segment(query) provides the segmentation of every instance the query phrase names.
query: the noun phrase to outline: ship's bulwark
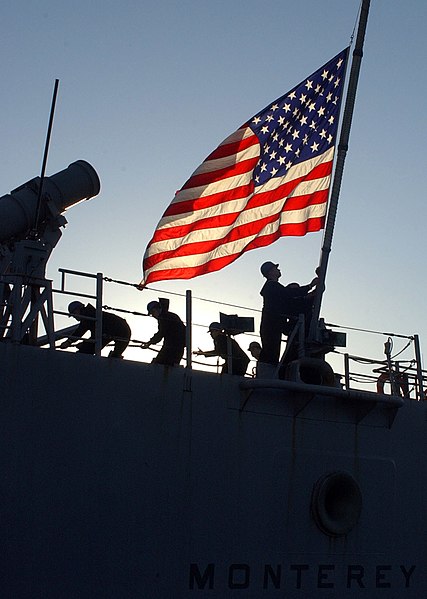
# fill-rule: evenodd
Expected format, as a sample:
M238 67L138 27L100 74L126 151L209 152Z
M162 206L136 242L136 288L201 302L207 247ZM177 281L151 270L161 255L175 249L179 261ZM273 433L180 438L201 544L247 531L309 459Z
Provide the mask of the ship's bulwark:
M425 512L426 497L426 403L409 401L396 410L394 422L380 405L361 411L335 397L294 398L278 390L255 390L249 397L239 388L240 378L174 369L1 343L0 348L0 466L1 599L143 599L296 597L418 599L427 595ZM313 491L325 475L344 471L356 481L362 498L360 517L347 535L332 536L322 531L313 516Z

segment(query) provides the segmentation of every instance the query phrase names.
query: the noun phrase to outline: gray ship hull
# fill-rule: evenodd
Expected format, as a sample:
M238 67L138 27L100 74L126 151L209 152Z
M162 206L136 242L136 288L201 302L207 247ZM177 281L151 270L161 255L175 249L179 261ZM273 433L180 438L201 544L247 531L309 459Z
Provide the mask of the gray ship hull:
M316 393L297 393L273 388L241 389L243 378L53 351L0 343L0 471L2 563L1 594L3 598L143 599L296 597L418 599L427 595L425 514L426 494L426 402L393 399L390 404ZM321 513L322 482L327 476L345 474L356 486L337 490L329 518L339 525L351 518L349 532L334 534Z

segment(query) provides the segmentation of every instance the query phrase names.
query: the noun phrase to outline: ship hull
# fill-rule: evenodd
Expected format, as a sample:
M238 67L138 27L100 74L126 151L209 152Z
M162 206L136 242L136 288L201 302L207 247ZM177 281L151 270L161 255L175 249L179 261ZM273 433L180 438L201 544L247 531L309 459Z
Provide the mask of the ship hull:
M425 559L427 544L425 529L427 412L425 402L405 401L391 403L361 402L321 393L297 393L271 388L241 389L242 378L1 343L0 348L0 479L2 559L1 594L3 598L160 599L245 597L318 597L417 598L427 595ZM325 499L325 480L336 481L332 499ZM332 513L321 515L332 500Z

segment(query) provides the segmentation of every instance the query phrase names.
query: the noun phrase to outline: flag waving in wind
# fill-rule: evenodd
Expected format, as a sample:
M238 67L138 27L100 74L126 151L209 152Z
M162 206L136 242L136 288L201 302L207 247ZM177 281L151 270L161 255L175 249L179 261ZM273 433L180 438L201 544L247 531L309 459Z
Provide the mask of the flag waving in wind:
M235 260L244 252L259 247L267 246L283 236L302 236L309 232L321 230L324 226L338 126L348 52L347 48L289 92L262 110L221 143L206 159L177 193L159 223L144 255L144 285L158 280L191 278L221 269Z

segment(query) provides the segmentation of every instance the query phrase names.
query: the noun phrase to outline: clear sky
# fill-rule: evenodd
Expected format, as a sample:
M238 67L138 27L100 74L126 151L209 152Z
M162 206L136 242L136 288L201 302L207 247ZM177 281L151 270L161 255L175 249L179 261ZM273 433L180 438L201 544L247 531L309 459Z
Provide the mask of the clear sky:
M40 173L54 80L61 80L46 174L52 175L78 159L88 160L98 172L102 186L100 196L67 211L68 224L48 266L48 276L59 284L58 267L94 273L125 281L140 282L143 252L163 212L181 185L218 143L259 110L290 89L349 44L359 9L359 0L307 0L303 2L215 0L110 1L75 2L18 0L1 5L1 45L3 90L0 127L3 150L0 165L2 195ZM424 189L427 85L425 78L427 2L414 0L408 3L372 0L355 108L322 309L326 322L380 331L420 335L424 355L427 341L425 259L425 223L427 212ZM259 265L267 259L281 263L282 282L310 282L319 260L322 232L299 238L283 238L267 248L250 252L222 271L187 281L163 281L142 292L106 283L104 304L144 312L147 302L158 297L158 290L182 294L189 288L195 296L261 310ZM382 359L384 338L348 332L348 352ZM205 325L219 318L219 311L255 316L258 331L259 313L194 301L194 322ZM152 318L130 318L134 339L147 340L157 328ZM209 349L213 345L205 327L194 327L194 346ZM171 309L186 318L183 298L171 296ZM132 359L152 360L152 351L128 350ZM65 310L69 298L56 299L55 308ZM395 339L396 351L405 343Z

